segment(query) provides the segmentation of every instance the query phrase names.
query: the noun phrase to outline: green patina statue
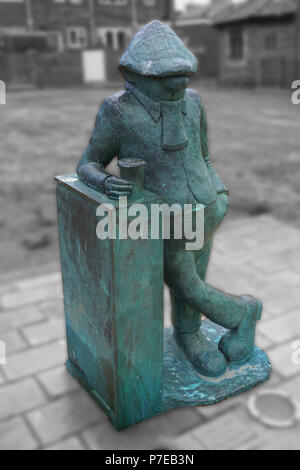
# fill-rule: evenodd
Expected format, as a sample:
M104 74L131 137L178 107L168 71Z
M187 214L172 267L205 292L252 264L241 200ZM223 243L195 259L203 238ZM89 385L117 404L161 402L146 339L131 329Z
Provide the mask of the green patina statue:
M57 177L57 203L68 357L66 368L105 411L115 427L119 430L168 410L180 407L210 405L239 394L266 381L270 374L271 366L266 354L254 345L256 323L261 316L262 304L250 296L237 297L225 293L207 284L205 278L214 236L228 209L228 191L211 165L208 148L206 115L200 97L192 90L187 89L189 78L197 69L196 59L175 34L164 24L154 21L138 32L120 62L120 69L126 80L126 90L105 100L101 106L90 142L75 174ZM177 237L175 223L169 240L159 220L153 224L152 211L163 206L184 226L184 236ZM171 292L173 328L163 328L163 305L164 279ZM107 166L116 155L119 160L121 179L108 173ZM186 207L192 218L192 231L198 243L189 243L191 233L185 230ZM131 225L137 228L136 212L144 212L146 224L130 236ZM111 228L98 230L105 225L97 219L105 214L108 220L115 220L115 236ZM184 220L175 216L175 205Z
M202 203L205 207L204 247L198 251L186 251L184 240L164 240L164 276L171 293L173 326L175 339L197 371L206 377L218 377L225 373L228 362L245 362L253 353L256 323L261 317L262 305L260 301L248 296L237 297L223 292L206 283L205 278L211 251L213 235L221 223L228 209L228 191L211 164L207 138L207 123L205 110L201 99L195 91L187 88L189 79L197 70L197 60L171 29L161 22L153 21L138 32L120 61L120 70L126 80L125 90L105 100L101 105L89 145L77 169L79 179L88 186L107 195L110 199L117 199L121 196L130 196L133 186L131 182L111 175L104 170L116 155L121 161L129 157L135 159L141 158L146 162L145 179L145 189L160 196L170 204ZM218 346L213 344L201 330L201 315L229 330L219 341Z

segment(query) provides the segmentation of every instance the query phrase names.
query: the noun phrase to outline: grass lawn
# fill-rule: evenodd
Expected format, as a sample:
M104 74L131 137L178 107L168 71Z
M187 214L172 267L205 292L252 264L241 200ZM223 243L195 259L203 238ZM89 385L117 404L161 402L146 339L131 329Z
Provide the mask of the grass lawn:
M1 269L5 271L37 265L58 260L58 252L54 189L54 175L74 172L92 130L97 109L102 99L116 91L111 89L72 89L24 92L8 94L8 105L0 107L1 122L0 133L1 138L0 163L1 183L0 187ZM197 87L207 107L210 132L212 162L231 191L231 209L229 217L245 214L253 215L268 212L285 222L300 226L300 106L291 105L290 93L273 90L235 90Z

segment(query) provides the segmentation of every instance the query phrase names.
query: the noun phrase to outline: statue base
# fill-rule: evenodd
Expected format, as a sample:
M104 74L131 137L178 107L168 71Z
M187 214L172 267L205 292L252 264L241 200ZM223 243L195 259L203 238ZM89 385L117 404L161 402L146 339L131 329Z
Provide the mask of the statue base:
M255 347L252 357L248 361L241 364L229 363L226 373L218 378L210 378L200 375L193 367L175 341L173 334L173 328L167 328L164 334L164 386L161 413L176 408L194 406L208 406L241 394L267 381L271 371L271 364L265 352ZM87 391L100 407L104 409L115 427L120 430L124 428L117 425L114 418L114 413L110 410L97 392L90 387L85 377L69 359L66 365L68 370ZM205 319L201 327L211 342L217 345L220 338L227 330Z
M164 411L172 408L205 405L211 405L243 393L252 388L267 381L270 375L271 369L271 364L265 352L255 347L254 351L251 357L247 362L241 363L228 363L228 367L225 374L217 378L211 378L200 375L188 360L184 352L179 347L175 341L173 334L173 328L165 329L164 346ZM220 339L227 331L227 330L205 319L202 323L201 329L216 347Z

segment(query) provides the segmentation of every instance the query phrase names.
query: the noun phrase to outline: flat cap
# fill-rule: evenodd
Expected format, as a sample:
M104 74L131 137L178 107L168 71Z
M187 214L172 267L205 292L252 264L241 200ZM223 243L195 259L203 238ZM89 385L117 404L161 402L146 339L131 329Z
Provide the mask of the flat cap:
M159 21L153 21L141 29L133 38L127 50L121 58L119 65L121 72L124 68L143 76L149 76L160 77L176 75L190 75L196 72L198 65L197 60L180 39L167 25Z

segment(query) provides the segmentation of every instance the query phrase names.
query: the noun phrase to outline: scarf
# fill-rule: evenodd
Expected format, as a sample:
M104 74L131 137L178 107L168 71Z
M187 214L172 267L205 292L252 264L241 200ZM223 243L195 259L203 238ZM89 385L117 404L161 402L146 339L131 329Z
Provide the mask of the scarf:
M181 100L179 101L162 101L161 106L162 134L162 146L163 150L173 151L177 150L181 150L187 147L189 143L184 125L182 111L182 104Z

